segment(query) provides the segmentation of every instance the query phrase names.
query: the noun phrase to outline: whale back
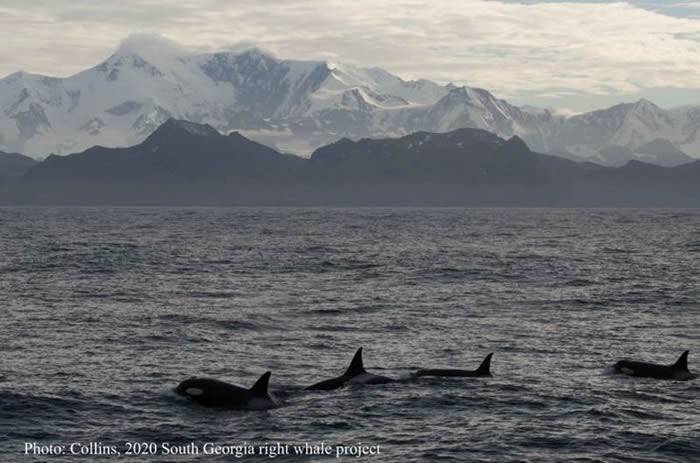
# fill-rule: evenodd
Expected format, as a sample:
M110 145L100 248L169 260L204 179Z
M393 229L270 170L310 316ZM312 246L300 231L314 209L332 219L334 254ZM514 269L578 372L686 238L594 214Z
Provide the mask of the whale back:
M362 346L356 352L349 366L344 375L344 376L349 377L353 377L361 374L366 373L363 365L362 352Z

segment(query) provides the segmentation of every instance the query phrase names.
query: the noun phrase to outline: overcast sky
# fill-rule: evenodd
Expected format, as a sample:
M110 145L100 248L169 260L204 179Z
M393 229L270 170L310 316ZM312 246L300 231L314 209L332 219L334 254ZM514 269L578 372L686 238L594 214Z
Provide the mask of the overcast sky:
M4 44L0 49L0 77L19 70L63 77L96 64L111 54L129 34L158 34L190 50L213 51L253 43L284 58L323 59L367 66L380 66L405 78L423 78L485 88L520 105L524 103L580 111L646 97L663 106L700 103L700 1L642 0L624 2L567 0L378 0L87 0L0 0L0 28Z

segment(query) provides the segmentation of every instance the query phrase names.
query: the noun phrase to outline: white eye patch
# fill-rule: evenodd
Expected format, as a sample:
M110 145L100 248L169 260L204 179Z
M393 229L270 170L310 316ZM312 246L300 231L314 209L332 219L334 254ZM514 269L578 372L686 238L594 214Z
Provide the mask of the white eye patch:
M194 396L199 396L203 395L204 391L202 389L194 387L193 387L186 389L185 392L187 395Z
M626 367L622 367L620 371L624 374L629 375L634 375L634 370Z

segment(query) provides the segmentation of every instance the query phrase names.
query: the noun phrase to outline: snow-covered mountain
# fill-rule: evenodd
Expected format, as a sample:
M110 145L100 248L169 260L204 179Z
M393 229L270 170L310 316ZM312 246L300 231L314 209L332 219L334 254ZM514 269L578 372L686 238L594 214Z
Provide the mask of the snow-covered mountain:
M700 158L700 108L681 108L665 110L644 99L635 103L617 105L607 109L595 111L567 118L562 121L560 127L548 141L548 145L543 148L547 151L582 158L608 165L621 165L630 160L635 159L661 165L672 166L681 164L692 160L686 153Z
M530 107L518 108L482 89L442 85L426 80L407 81L379 68L363 68L321 61L295 61L278 59L257 49L206 54L164 53L128 44L95 67L63 79L19 72L0 79L0 150L19 152L37 157L78 152L95 145L128 146L139 143L170 117L208 124L223 132L238 130L250 138L281 150L304 154L340 138L395 137L418 131L445 132L464 127L482 128L507 139L518 134L533 150L616 165L622 151L629 159L641 159L664 165L674 165L685 161L684 153L700 158L700 107L664 110L645 100L571 117Z

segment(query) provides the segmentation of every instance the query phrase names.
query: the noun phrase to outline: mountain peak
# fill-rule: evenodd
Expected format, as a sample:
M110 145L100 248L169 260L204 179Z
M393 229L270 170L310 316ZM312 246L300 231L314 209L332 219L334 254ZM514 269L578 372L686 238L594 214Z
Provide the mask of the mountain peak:
M172 64L188 56L188 52L178 44L161 36L150 34L133 34L122 40L114 53L95 68L107 75L109 80L118 80L122 72L127 69L137 69L147 74L156 77L163 77Z
M469 87L465 86L460 87L455 87L450 90L448 94L448 98L457 99L461 99L467 101L471 100L475 100L479 101L483 99L489 99L493 97L487 90L480 88Z
M117 51L106 60L97 66L96 69L106 75L109 80L114 81L119 79L122 72L126 69L137 69L142 71L147 75L159 78L165 75L150 59L141 54L134 52L125 53Z
M181 57L188 54L185 49L175 42L156 34L131 34L125 39L121 41L114 55L121 56L138 56L147 61L152 60L157 60L164 57Z
M238 56L242 56L246 55L252 58L256 57L260 58L273 59L277 59L274 54L257 46L252 47L233 52Z
M633 109L636 110L650 110L657 111L661 109L657 105L645 98L643 98L633 104Z
M230 53L232 59L242 62L248 62L259 68L264 69L279 63L283 60L278 59L272 54L260 48L252 47L238 52L238 51Z
M190 135L197 136L217 136L221 135L215 128L208 124L200 124L181 119L170 118L160 126L161 128L169 126L175 127L186 132Z
M508 139L503 146L510 151L517 153L530 153L531 151L530 149L523 139L516 135L515 135Z
M29 76L30 75L26 72L21 70L14 72L4 77L3 80L7 80L9 82L13 81L22 80Z
M199 124L181 119L169 118L154 131L147 139L145 143L151 144L155 142L177 138L185 137L189 138L194 137L211 137L224 136L209 124Z

